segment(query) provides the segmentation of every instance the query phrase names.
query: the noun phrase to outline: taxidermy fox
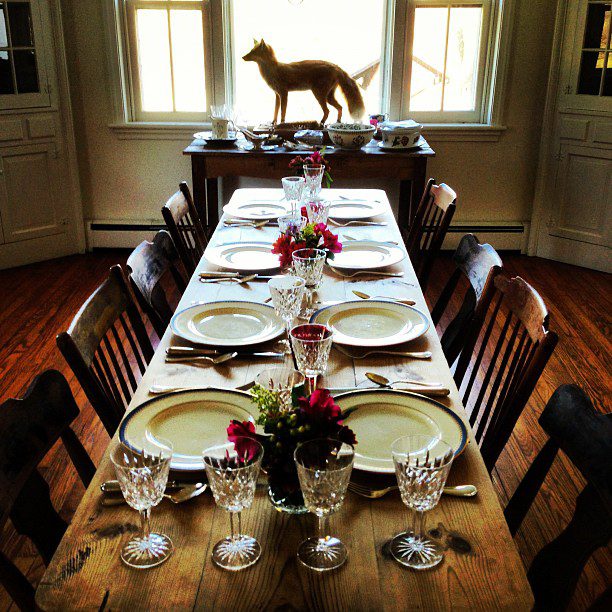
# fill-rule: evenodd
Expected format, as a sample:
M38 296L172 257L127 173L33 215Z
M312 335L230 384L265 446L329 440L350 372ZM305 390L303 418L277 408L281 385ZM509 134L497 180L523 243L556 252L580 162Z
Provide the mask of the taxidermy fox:
M323 110L322 124L326 121L329 115L328 103L338 111L338 122L342 119L342 107L334 96L336 87L340 87L347 101L349 111L354 120L360 120L364 114L365 110L363 99L356 82L343 70L338 66L332 63L318 60L310 60L288 63L282 63L277 60L273 48L262 40L258 42L254 41L254 46L249 53L243 56L243 60L256 62L264 80L276 94L276 98L273 123L276 124L279 108L281 112L281 122L285 121L288 91L311 90Z

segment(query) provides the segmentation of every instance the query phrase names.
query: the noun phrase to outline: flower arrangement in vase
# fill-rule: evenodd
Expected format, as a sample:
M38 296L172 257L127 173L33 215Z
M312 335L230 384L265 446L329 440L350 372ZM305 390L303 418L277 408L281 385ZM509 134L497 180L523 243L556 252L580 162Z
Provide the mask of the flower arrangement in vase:
M294 171L297 176L304 176L304 166L317 166L321 165L325 167L323 178L324 186L327 188L331 187L333 180L331 176L331 165L325 156L325 147L319 151L314 151L310 156L297 156L291 159L288 166Z
M294 388L290 407L284 407L279 398L279 394L256 384L251 390L252 397L259 410L257 424L263 427L264 434L257 434L253 422L232 420L227 430L229 441L236 443L238 453L249 455L248 439L256 440L264 446L263 467L268 476L269 496L272 503L278 510L293 513L302 513L306 512L293 455L298 444L305 441L320 438L333 438L353 445L357 443L354 432L343 423L352 410L342 412L327 389L317 389L308 397L302 396L303 386ZM244 445L246 448L238 448L238 444Z

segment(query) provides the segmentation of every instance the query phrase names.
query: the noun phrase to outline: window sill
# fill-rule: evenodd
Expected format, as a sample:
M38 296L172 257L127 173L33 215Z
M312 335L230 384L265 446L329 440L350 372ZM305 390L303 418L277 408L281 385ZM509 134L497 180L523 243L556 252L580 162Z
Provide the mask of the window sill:
M157 122L127 122L111 124L107 127L121 140L168 140L183 141L192 139L194 132L210 129L210 125L205 123ZM429 142L497 142L505 130L506 126L479 124L424 124L423 133Z
M498 142L501 136L507 128L501 125L477 124L424 124L423 133L429 143L442 142Z

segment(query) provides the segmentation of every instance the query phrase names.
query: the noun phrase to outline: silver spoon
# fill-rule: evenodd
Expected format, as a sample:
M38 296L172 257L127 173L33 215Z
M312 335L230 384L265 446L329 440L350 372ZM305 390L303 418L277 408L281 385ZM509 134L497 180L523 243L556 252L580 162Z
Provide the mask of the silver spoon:
M208 484L198 483L191 485L187 485L175 492L171 493L164 493L163 497L170 500L173 504L179 504L194 498L200 495L208 488ZM115 497L105 497L101 500L101 504L105 507L122 505L126 502L123 496L119 496Z
M373 382L381 386L386 387L396 384L401 383L419 385L430 387L442 387L442 383L438 382L433 382L414 380L405 379L401 380L391 381L385 377L381 375L371 372L366 372L366 377Z
M377 499L382 497L390 492L399 489L397 485L390 486L382 489L373 489L351 482L348 487L350 491L354 492L356 494L369 499ZM446 495L460 497L474 497L477 493L477 487L470 484L465 485L445 486L442 491Z
M341 272L340 270L336 268L329 264L330 269L340 276L346 278L350 278L354 277L358 275L383 276L388 277L403 277L405 273L401 272L397 273L378 271L366 270L361 270L350 273Z
M337 227L345 227L353 225L364 226L387 226L387 222L377 222L367 221L353 220L346 223L341 223L331 218L328 218L328 222L333 225Z
M370 296L369 294L356 290L352 290L352 293L358 297L365 300L378 298L383 299L389 300L411 306L416 304L415 300L406 299L406 300L389 296L384 296L380 295Z

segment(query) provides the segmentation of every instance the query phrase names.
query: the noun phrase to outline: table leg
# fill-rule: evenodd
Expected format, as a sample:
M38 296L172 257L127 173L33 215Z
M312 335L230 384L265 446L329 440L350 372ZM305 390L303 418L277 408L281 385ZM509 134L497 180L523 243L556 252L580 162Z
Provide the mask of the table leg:
M408 225L407 227L412 223L425 188L427 167L427 158L423 157L416 165L411 187L411 197L410 201Z
M207 226L207 204L206 181L206 167L204 162L199 156L191 156L192 168L192 191L195 208L200 216L203 225Z
M413 213L411 209L411 188L414 181L408 180L401 180L400 183L399 191L398 214L397 219L400 230L408 230Z
M219 205L218 198L219 193L218 186L218 178L206 178L207 210L207 226L213 229L216 227L219 221L219 214L218 209Z

